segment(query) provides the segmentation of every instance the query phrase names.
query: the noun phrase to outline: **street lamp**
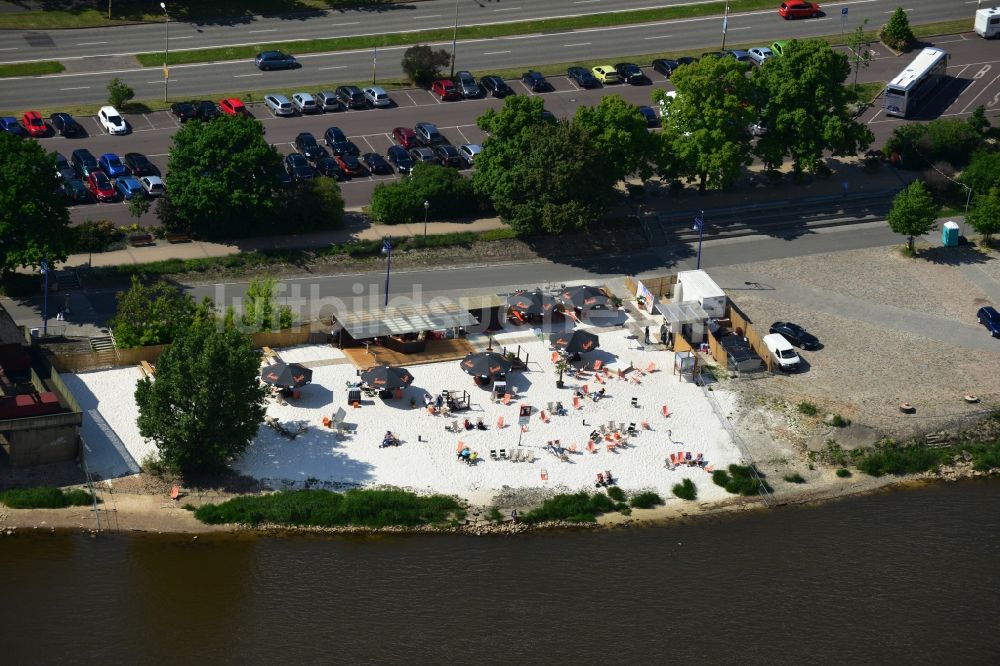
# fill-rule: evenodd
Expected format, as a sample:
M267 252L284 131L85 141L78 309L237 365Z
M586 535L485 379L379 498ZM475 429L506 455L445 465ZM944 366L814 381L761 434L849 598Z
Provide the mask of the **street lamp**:
M389 296L389 285L391 262L391 252L392 250L391 237L388 236L383 239L382 253L387 256L386 280L385 285L385 294L384 307L387 307Z
M453 31L453 38L451 58L451 77L454 78L455 69L457 33L459 10L459 0L455 0L455 15Z
M704 211L700 210L698 215L694 221L694 229L699 230L699 237L696 267L696 271L700 269L704 222Z
M164 102L167 102L168 98L168 90L169 72L167 64L169 47L169 15L166 6L164 2L160 2L160 7L163 9L165 17L165 35L164 58L163 65L164 87Z
M426 242L427 233L427 229L428 213L430 204L428 200L425 200L423 205L425 210L424 223L424 239Z
M40 270L44 277L44 281L43 288L44 292L43 299L43 337L47 335L48 304L49 284L49 276L50 268L47 258L40 261Z

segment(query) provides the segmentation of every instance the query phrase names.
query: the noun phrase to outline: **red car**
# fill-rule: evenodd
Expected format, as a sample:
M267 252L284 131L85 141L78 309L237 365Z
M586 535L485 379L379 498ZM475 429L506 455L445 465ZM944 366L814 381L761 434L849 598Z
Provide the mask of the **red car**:
M90 172L86 180L86 188L100 201L113 201L116 197L116 191L107 175L103 171L95 170Z
M22 122L28 134L34 137L42 137L47 135L49 129L42 118L39 112L31 110L24 113L22 117Z
M821 14L820 7L817 3L809 2L802 0L789 0L780 5L778 9L779 15L785 19L817 17Z
M451 79L443 79L432 82L431 91L442 100L452 101L456 100L460 100L462 96L460 91L456 84Z
M406 127L397 127L392 130L391 134L393 140L407 150L420 145L413 129Z
M228 98L220 101L219 106L224 114L234 116L239 115L251 117L251 115L239 98Z

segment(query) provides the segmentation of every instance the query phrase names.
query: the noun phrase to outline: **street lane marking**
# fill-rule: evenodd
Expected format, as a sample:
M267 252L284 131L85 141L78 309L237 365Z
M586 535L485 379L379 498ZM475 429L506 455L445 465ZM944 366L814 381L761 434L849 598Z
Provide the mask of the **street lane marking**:
M92 86L80 86L78 87L59 88L60 91L81 90L88 89Z
M522 9L519 7L509 7L507 8L499 9L495 9L492 11L497 12L501 12L512 11Z
M492 55L507 54L511 53L510 49L504 51L486 52L481 55Z
M248 34L269 33L272 32L277 32L277 29L264 29L260 30L254 30L248 31Z
M335 66L321 67L317 69L321 71L324 70L344 69L348 67L345 65L341 66Z
M246 74L234 75L234 78L241 78L250 77L263 76L263 73L256 73L252 74Z
M194 36L183 36L171 37L168 39L175 40L194 39Z
M160 80L152 81L148 81L145 83L150 84L163 84L164 80L162 79L158 79ZM176 83L178 79L174 79L172 78L168 80L172 83Z
M98 42L94 42L80 43L76 44L77 46L81 46L102 45L107 44L109 43L105 41L102 41Z
M412 16L411 20L422 20L434 18L439 18L442 16L440 15L427 15L429 16L413 17Z
M18 47L8 47L4 48L0 48L0 51L9 51L18 50Z
M664 35L660 36L655 36L645 37L642 39L647 40L658 40L663 39L670 38L673 36L671 35Z
M567 44L563 46L565 47L578 47L587 46L593 44L590 42L586 42L588 43L583 43Z
M359 25L361 23L359 22L347 22L345 23L338 23L330 24L330 27L339 27L355 25Z
M581 4L589 4L598 2L601 0L575 0L572 4L576 5Z

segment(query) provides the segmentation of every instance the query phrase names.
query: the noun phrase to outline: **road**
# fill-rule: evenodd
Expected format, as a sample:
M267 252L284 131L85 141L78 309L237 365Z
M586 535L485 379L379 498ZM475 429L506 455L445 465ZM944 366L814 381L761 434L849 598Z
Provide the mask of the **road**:
M342 128L362 150L384 153L390 142L388 134L394 126L410 126L419 121L435 122L454 144L481 142L483 135L475 125L476 118L488 108L498 108L501 102L493 99L442 103L422 89L393 92L396 106L390 109L341 112L308 117L276 118L261 105L254 106L253 112L264 124L268 137L284 154L293 151L292 142L297 133L308 130L320 138L326 127L336 125ZM952 52L951 71L955 77L921 107L919 116L960 115L969 113L980 103L994 110L1000 102L1000 61L994 44L973 36L945 36L935 42ZM128 117L133 129L132 135L111 137L103 132L94 118L81 118L90 133L88 138L74 140L52 137L40 140L46 149L68 155L77 147L86 147L97 156L105 152L143 152L165 171L170 139L178 124L166 111ZM561 116L571 116L580 104L596 104L603 94L617 94L634 103L648 104L652 89L673 87L661 76L648 70L653 86L614 86L593 90L579 90L566 77L551 77L556 92L543 93L547 108ZM71 210L74 222L90 219L109 219L122 226L134 222L123 203L77 205ZM886 81L905 67L913 55L898 57L881 49L869 69L861 71L861 81ZM378 176L359 178L340 184L348 207L366 205L377 182L396 177ZM875 146L880 146L902 120L886 118L874 108L865 113L861 121L869 123L876 136ZM516 80L512 85L519 94L531 94ZM143 218L143 225L156 224L154 215Z
M623 55L637 55L671 51L716 49L721 40L720 17L706 17L654 23L458 42L456 53L456 67L484 73L489 69L607 58L610 62ZM367 50L301 55L302 68L293 71L259 72L248 60L171 66L170 95L175 99L226 92L234 92L300 85L310 87L335 85L339 82L367 80L372 74L373 52ZM73 66L71 71L40 77L12 77L4 80L4 107L10 109L94 103L105 99L107 80L116 75L135 89L137 99L157 98L164 90L160 69L134 67L134 59L111 56L117 49ZM882 24L898 5L897 0L852 0L824 5L826 15L817 19L783 22L773 9L737 14L730 17L727 46L768 44L774 40L822 35L852 30L867 20L871 26ZM966 9L971 17L975 3L944 3L939 0L911 0L907 8L911 23L930 22L959 18ZM402 74L399 63L406 46L380 48L376 72L379 78L398 79ZM174 38L195 37L200 26L178 25L173 27ZM30 39L46 45L35 57L49 60L48 45L55 40L50 36ZM162 32L157 36L147 36L146 47L160 48L165 39ZM149 30L152 26L138 26L113 30ZM437 0L432 6L448 7L447 0ZM451 49L450 40L432 46ZM848 8L847 21L841 21L841 9ZM22 48L23 43L3 48ZM78 44L88 41L74 37Z

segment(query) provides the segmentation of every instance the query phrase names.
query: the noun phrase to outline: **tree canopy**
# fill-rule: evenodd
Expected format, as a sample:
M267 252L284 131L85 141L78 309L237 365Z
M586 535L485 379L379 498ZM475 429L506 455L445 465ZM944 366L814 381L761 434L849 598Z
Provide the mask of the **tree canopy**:
M1000 187L994 186L989 189L987 193L975 196L973 200L973 207L969 210L966 220L977 232L983 235L986 240L990 240L994 234L1000 233Z
M254 332L272 330L291 327L293 320L292 312L289 306L276 307L276 294L278 282L268 275L261 278L255 278L249 283L243 305L242 323L247 331Z
M656 150L656 137L649 132L646 121L639 113L639 107L628 102L616 95L604 96L596 107L583 105L577 108L573 122L588 133L599 151L605 156L607 167L618 182L633 174L646 181L652 174L652 163Z
M118 302L116 315L109 323L117 345L123 348L151 345L168 344L189 326L195 314L196 306L193 298L176 287L162 280L147 286L133 275L130 290L117 294Z
M162 219L167 227L193 231L202 237L239 236L288 230L288 222L274 214L278 207L274 194L277 187L277 176L282 168L280 153L265 141L263 125L255 119L238 116L225 116L206 123L185 123L174 136L169 158L165 194L159 210Z
M265 414L266 390L259 384L258 375L260 362L248 336L238 332L233 326L222 326L210 310L200 307L197 316L157 361L155 379L143 378L136 387L135 398L139 408L138 425L140 434L154 443L162 460L169 468L185 473L221 471L247 448L256 435Z
M440 70L451 63L451 55L443 49L435 50L425 45L415 45L405 50L401 65L402 69L413 82L419 85L427 85L440 76Z
M73 243L73 236L69 228L69 214L61 191L56 189L54 180L55 164L53 156L45 151L37 141L23 139L6 132L0 132L0 247L0 273L6 273L20 267L38 265L41 260L47 258L52 263L66 259Z
M471 181L452 168L432 164L416 163L409 177L396 181L379 183L375 188L371 200L370 215L378 222L385 224L396 224L423 221L426 212L427 220L446 220L474 216L480 209L479 200L473 189ZM425 211L425 200L429 205Z
M915 180L907 188L899 192L894 199L888 218L889 227L896 233L907 236L907 250L913 251L914 237L928 233L935 225L939 208L925 187L922 181Z

